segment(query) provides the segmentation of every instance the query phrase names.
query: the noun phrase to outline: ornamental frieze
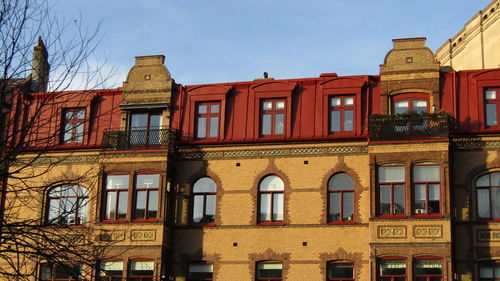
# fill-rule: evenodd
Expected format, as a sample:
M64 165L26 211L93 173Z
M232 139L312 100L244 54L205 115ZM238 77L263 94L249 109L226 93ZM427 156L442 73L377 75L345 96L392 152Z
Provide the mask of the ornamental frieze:
M477 241L480 242L500 242L500 229L496 229L494 230L478 230L477 233Z
M406 226L378 226L378 230L377 233L379 238L406 238L407 236L406 230Z
M417 238L441 238L442 236L442 226L415 226L413 230L414 230L414 237Z

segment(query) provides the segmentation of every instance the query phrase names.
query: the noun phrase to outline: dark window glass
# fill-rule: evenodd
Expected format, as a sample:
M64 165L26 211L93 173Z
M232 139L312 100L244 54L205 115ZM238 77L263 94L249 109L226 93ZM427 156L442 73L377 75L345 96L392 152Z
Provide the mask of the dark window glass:
M478 269L479 281L495 281L500 280L500 262L499 260L495 260L493 261L482 261L478 263Z
M330 262L326 265L328 266L327 271L327 280L330 281L354 281L354 265L352 262L340 261L332 261L334 262Z
M192 202L192 222L198 224L209 224L215 222L216 198L216 194L217 188L215 182L211 179L207 177L203 177L196 181L193 187Z
M277 262L261 262L256 264L256 280L261 281L282 280L282 264Z
M414 261L414 266L415 276L417 280L430 281L442 281L442 259L418 259Z
M213 276L213 265L208 263L201 262L198 262L194 263L190 263L188 269L188 281L199 281L212 280Z
M403 259L383 259L379 261L379 276L380 280L395 281L406 280L406 261Z
M154 276L154 261L131 261L130 264L129 276L128 280L131 281L152 281Z
M122 281L123 275L123 261L104 261L100 263L100 267L99 280L104 281Z
M82 269L80 265L68 265L66 266L54 264L42 264L40 270L40 281L68 281L77 280L81 278Z

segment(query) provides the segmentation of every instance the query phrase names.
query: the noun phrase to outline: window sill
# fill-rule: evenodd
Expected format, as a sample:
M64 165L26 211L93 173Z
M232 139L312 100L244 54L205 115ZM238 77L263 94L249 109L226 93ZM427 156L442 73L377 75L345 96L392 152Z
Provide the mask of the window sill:
M423 218L421 219L430 218L441 218L445 217L441 214L413 214L413 218L419 218L417 219Z
M280 226L284 225L284 222L282 221L265 221L261 222L258 222L257 225L260 226Z
M200 227L198 228L207 227L215 227L216 225L216 223L215 222L207 223L193 223L193 221L190 225L190 226L195 227Z
M383 215L377 215L376 217L380 219L404 219L408 218L408 216L404 214L392 215L385 214Z
M327 222L327 224L332 225L346 225L355 224L357 223L353 220L346 220L344 221L331 221Z
M155 223L159 222L159 219L155 218L153 219L135 219L130 222L134 223Z
M121 223L125 223L129 222L125 219L121 219L123 220L102 220L101 223L106 224L113 224Z

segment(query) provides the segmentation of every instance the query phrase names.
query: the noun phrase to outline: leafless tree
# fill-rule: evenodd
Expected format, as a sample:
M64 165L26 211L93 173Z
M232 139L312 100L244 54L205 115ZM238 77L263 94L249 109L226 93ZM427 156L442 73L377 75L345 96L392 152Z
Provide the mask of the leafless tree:
M109 257L108 244L97 239L93 229L86 227L74 227L73 216L89 202L94 193L90 191L79 191L85 200L54 199L61 211L52 214L47 199L49 191L58 188L59 194L68 193L81 182L88 182L95 186L98 171L88 170L70 174L62 169L57 180L49 179L45 176L60 167L65 157L71 157L67 152L65 156L51 157L51 150L59 144L64 133L57 111L67 104L77 107L88 100L92 90L101 86L111 73L102 73L102 67L92 56L99 42L100 24L88 29L80 19L65 20L57 16L47 0L2 0L0 7L0 187L0 279L4 278L20 280L29 279L40 272L39 264L43 263L73 272L77 264L93 270L100 259ZM76 93L67 91L69 86L81 89ZM49 210L46 214L41 210ZM93 222L87 221L87 226Z

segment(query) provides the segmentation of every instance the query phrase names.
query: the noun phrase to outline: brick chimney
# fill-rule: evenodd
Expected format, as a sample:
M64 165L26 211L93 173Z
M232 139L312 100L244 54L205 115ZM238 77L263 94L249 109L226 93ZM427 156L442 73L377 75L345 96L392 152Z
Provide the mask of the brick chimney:
M44 44L40 36L39 35L37 44L34 48L33 53L32 63L31 82L31 90L35 92L42 92L47 91L48 82L49 76L50 66L48 62L48 53Z

